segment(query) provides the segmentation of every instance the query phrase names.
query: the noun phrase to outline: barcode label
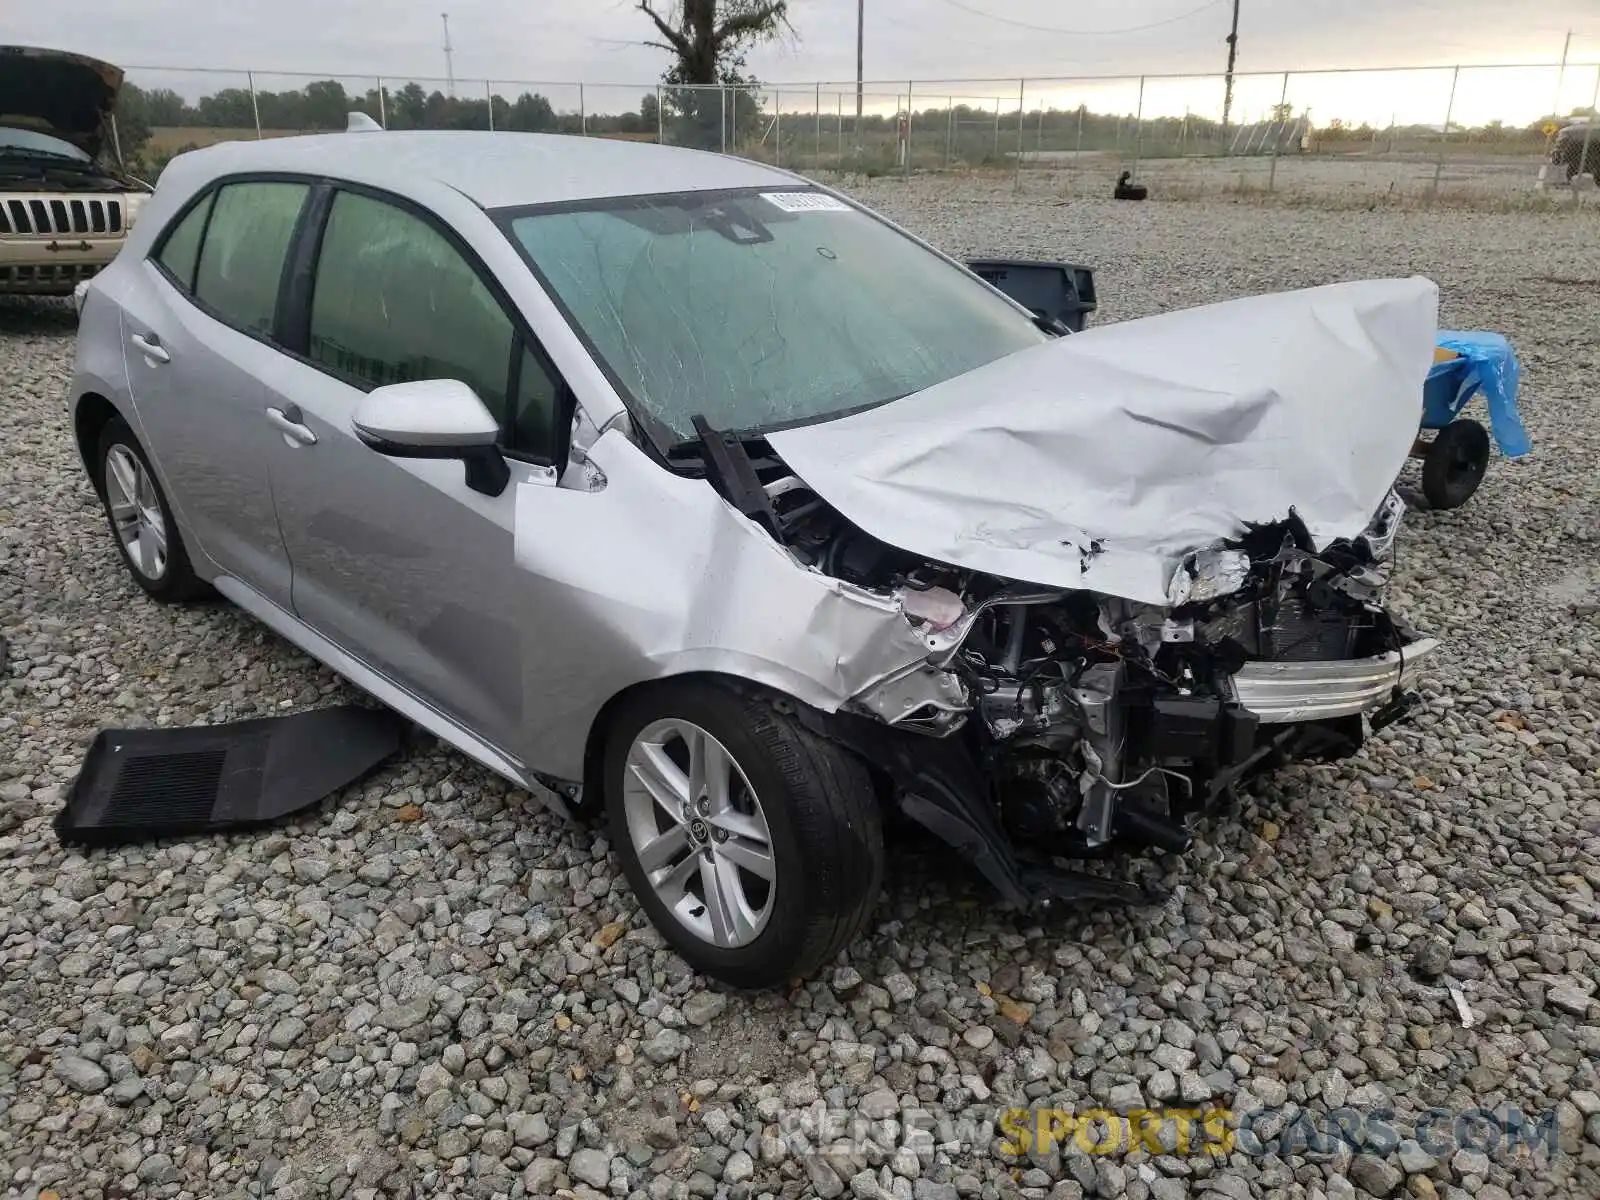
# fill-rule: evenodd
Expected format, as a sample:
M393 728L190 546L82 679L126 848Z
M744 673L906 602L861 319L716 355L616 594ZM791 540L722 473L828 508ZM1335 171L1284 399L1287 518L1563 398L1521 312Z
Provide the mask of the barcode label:
M849 205L833 196L814 192L776 192L772 193L761 193L760 197L786 213L822 212L848 212L852 211Z

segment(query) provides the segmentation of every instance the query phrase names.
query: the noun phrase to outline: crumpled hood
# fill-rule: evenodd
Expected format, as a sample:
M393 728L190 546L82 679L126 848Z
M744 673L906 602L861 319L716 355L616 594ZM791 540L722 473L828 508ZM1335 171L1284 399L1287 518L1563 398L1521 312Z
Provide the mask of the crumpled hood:
M32 129L61 138L98 158L123 79L122 70L108 63L77 54L33 47L0 46L0 125Z
M768 442L797 475L848 519L885 543L942 561L1018 581L1098 592L1165 606L1172 577L1187 553L1297 512L1317 546L1362 533L1392 486L1417 435L1437 329L1438 287L1421 277L1357 282L1241 299L1088 330L1015 354L895 402L836 421L771 433Z

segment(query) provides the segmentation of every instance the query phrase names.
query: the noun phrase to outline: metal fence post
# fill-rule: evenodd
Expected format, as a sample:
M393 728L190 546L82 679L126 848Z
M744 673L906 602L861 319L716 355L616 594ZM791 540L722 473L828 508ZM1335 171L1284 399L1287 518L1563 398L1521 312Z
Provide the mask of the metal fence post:
M1269 172L1268 192L1273 192L1275 188L1275 181L1278 158L1282 139L1281 130L1279 135L1274 137ZM1287 104L1287 91L1289 83L1289 73L1285 72L1277 113L1285 113ZM1273 122L1269 121L1268 130L1272 128ZM1281 122L1286 125L1287 121Z
M947 97L947 134L944 161L944 165L947 169L951 163L954 143L955 121L955 114L953 97Z
M587 114L584 84L580 83L579 88L580 112L580 132L582 136L587 137Z
M665 145L664 128L664 99L662 85L656 84L656 93L658 120L658 144Z
M781 168L782 164L781 153L781 92L774 91L774 147L775 165ZM735 99L735 113L737 113L737 99Z
M485 79L485 88L486 102L488 113L488 127L490 133L495 132L493 105L492 82Z
M258 140L262 138L262 132L257 95L252 72L247 71L247 81L250 93L255 127Z
M1146 80L1146 76L1140 76L1139 81L1139 86L1136 110L1135 142L1132 167L1132 178L1137 181L1139 165L1142 151L1142 109Z
M1453 69L1452 79L1444 124L1442 128L1440 143L1431 191L1434 195L1438 192L1442 174L1450 124L1453 116L1453 107L1460 69L1459 65Z
M379 115L379 122L386 130L387 126L386 102L384 82L382 77L378 77L377 80Z
M727 154L727 85L718 85L720 108L719 126L720 148L720 153Z
M1025 77L1019 80L1019 101L1017 117L1017 140L1016 161L1014 165L1014 191L1021 192L1021 168L1023 152L1025 91L1026 81Z
M836 98L837 140L835 170L842 170L845 157L843 126L843 92L838 92Z
M909 178L911 170L911 146L914 81L908 81L908 89L906 95L906 103L904 133L904 153L902 171L903 177Z
M1000 155L1000 101L998 97L995 100L994 133L994 148L993 157L998 162Z
M815 153L817 162L820 167L822 156L822 121L820 80L815 86L814 114L815 118Z

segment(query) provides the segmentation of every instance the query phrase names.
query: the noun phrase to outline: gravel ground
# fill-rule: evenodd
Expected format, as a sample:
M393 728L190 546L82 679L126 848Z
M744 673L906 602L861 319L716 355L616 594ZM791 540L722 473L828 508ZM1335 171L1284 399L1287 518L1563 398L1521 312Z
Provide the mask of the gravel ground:
M1447 642L1417 721L1373 740L1355 760L1274 775L1167 871L1180 897L1160 913L1064 912L1037 923L996 912L970 873L922 842L896 846L885 898L850 957L788 995L740 996L709 989L659 944L594 831L565 828L462 756L421 749L293 826L269 834L83 855L57 846L49 822L98 727L218 721L324 703L345 692L330 674L228 607L162 609L125 579L66 432L61 403L73 352L70 316L34 307L1 309L0 624L12 651L0 688L0 1189L19 1196L438 1195L992 1197L1458 1196L1600 1194L1600 705L1599 424L1592 413L1600 227L1593 215L1312 212L1250 205L1070 202L948 179L867 183L861 194L949 250L1065 257L1096 266L1107 321L1270 289L1415 270L1442 283L1447 325L1504 329L1522 351L1532 460L1494 465L1477 499L1452 515L1413 514L1400 543L1396 603ZM1162 1125L1154 1143L1089 1155L1073 1144L1007 1159L992 1121L1003 1105L1125 1110L1148 1103L1267 1111L1227 1154ZM1428 1107L1517 1110L1553 1123L1537 1154L1446 1119L1397 1146ZM1398 1114L1355 1146L1281 1138L1339 1110L1368 1115Z

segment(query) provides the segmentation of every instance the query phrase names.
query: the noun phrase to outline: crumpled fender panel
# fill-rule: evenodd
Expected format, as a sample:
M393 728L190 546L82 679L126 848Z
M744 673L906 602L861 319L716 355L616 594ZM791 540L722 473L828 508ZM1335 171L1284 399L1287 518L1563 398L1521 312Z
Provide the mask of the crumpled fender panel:
M607 700L635 684L695 672L716 672L763 684L825 712L834 712L852 698L922 662L929 652L891 597L880 596L802 567L759 526L736 513L704 480L684 478L662 468L618 431L603 433L587 454L605 478L605 486L589 491L531 483L517 485L514 540L515 562L527 572L529 605L539 618L524 660L544 666L529 682L524 701L528 741L516 751L532 770L560 778L581 779L584 744L592 722ZM929 700L948 697L949 678L931 667L927 669Z

